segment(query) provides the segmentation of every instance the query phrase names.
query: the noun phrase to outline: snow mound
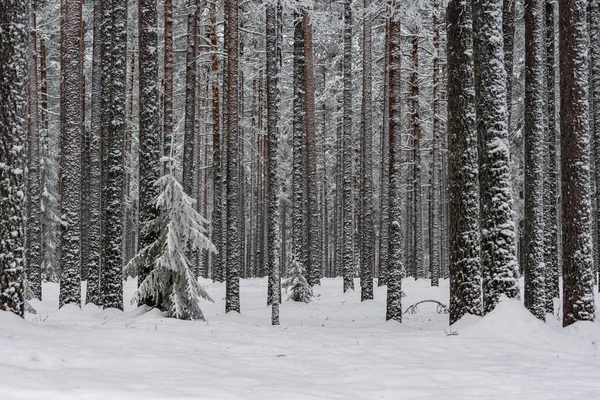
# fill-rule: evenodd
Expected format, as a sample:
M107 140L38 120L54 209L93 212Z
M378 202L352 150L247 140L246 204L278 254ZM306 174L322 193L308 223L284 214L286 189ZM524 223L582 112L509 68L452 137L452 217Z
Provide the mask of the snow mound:
M28 322L22 318L11 312L5 311L0 311L0 331L6 330L7 331L14 331L17 329L30 329L32 325Z
M465 323L463 328L458 332L459 334L474 337L492 337L511 340L516 340L521 342L530 341L534 341L538 343L555 343L561 339L556 331L534 316L516 299L509 299L503 296L494 310L482 318L476 323L469 325ZM462 322L457 326L462 326ZM473 319L471 315L469 319Z
M96 319L89 315L76 304L71 303L63 306L57 311L53 313L48 315L47 320L48 322L57 321L91 321Z
M579 321L567 327L563 330L566 335L573 336L589 340L595 342L600 342L600 324L589 321Z

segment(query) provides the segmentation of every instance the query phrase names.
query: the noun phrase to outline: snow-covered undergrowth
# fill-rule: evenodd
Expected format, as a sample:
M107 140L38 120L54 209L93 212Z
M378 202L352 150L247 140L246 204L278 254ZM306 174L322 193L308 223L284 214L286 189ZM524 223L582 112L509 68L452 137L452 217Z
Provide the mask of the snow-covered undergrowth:
M475 399L479 400L498 399L596 399L600 390L600 323L580 323L563 330L552 316L547 324L540 323L516 301L504 300L494 312L484 318L466 317L451 327L447 326L447 314L438 314L434 303L421 304L417 313L404 315L404 324L385 322L385 288L376 289L375 300L361 303L359 291L342 295L342 279L324 279L310 304L284 302L281 308L281 326L270 327L270 309L266 307L266 279L241 280L242 315L224 315L224 284L203 281L215 303L203 303L203 310L208 322L165 319L160 312L126 305L126 311L100 310L90 304L82 309L70 305L58 311L58 286L52 283L44 286L44 303L34 302L38 315L28 315L26 322L9 313L0 313L0 399L86 399L245 399L365 399ZM407 296L403 299L404 309L420 300L432 299L447 303L448 281L442 282L440 288L429 288L429 281L405 279L403 289ZM135 289L135 281L127 281L125 299L131 298Z

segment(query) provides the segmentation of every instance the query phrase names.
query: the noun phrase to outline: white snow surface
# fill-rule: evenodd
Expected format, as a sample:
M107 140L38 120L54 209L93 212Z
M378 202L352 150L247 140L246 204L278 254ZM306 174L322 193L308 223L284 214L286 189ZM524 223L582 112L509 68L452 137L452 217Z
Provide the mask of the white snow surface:
M72 304L57 311L58 285L44 284L44 302L32 302L38 313L23 320L9 313L0 312L0 399L70 400L111 399L245 399L344 399L451 399L504 400L597 399L600 392L600 323L580 323L562 330L558 320L550 314L546 324L537 320L516 300L503 299L495 311L483 318L467 316L451 327L447 326L448 314L438 314L434 304L421 304L416 314L405 314L403 323L385 322L385 287L375 289L375 300L361 303L359 291L342 294L342 279L323 279L310 304L284 301L281 308L281 326L270 326L270 308L265 306L267 279L241 280L241 314L224 314L224 285L202 280L215 302L202 304L208 322L167 319L158 311L126 305L126 312L87 305L82 310ZM439 288L430 288L428 280L404 279L403 309L421 300L434 299L448 304L448 281L442 281ZM125 300L132 297L137 282L130 280L125 284Z

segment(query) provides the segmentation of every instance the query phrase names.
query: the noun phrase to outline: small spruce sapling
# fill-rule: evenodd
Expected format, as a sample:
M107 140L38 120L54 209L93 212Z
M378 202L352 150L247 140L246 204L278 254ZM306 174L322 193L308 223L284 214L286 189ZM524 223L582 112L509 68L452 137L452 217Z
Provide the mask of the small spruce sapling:
M286 278L282 281L282 287L291 293L287 299L299 302L309 303L313 295L312 288L308 283L304 274L305 270L301 263L298 260L296 256L292 251L288 259L289 267L287 270Z
M153 269L139 286L131 302L138 303L142 300L151 299L151 303L171 317L190 320L205 320L200 305L201 299L214 302L201 284L197 282L191 266L192 262L189 258L189 249L200 250L206 249L216 253L216 248L207 237L204 226L207 222L194 208L195 201L185 193L182 186L175 177L174 159L164 157L161 161L167 164L167 173L154 184L160 188L160 193L156 199L156 206L159 211L159 216L142 228L158 230L157 240L142 249L128 264L126 269L136 268L139 264L150 263Z

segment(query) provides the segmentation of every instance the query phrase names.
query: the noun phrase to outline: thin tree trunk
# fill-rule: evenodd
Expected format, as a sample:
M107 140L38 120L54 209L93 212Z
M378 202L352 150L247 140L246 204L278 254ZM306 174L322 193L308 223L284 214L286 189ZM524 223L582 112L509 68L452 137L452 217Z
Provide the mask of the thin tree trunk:
M238 51L239 47L238 28L238 0L226 0L227 14L227 28L226 32L227 40L227 84L226 88L227 102L227 175L226 189L227 203L226 210L227 232L227 250L226 311L240 312L239 285L239 270L241 262L240 225L240 213L239 190L240 186L239 165L239 125L238 117L239 113L238 102L239 87L238 82Z
M35 299L42 300L41 255L41 210L40 153L40 134L38 98L38 81L37 24L37 0L30 0L29 11L28 69L28 113L27 180L27 203L25 267L29 288Z
M373 265L375 237L374 231L373 204L372 150L373 132L372 122L373 118L372 101L372 38L371 13L369 12L370 0L364 0L363 31L363 82L362 105L362 133L361 198L362 232L360 232L361 264L361 301L373 299Z

